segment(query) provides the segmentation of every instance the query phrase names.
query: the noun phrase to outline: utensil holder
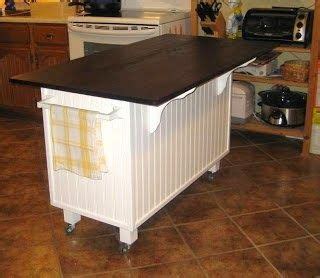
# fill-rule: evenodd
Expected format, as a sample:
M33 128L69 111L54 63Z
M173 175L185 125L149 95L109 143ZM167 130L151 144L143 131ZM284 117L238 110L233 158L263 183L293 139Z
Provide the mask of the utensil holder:
M212 21L207 20L205 21L201 21L200 24L205 33L217 38L225 38L226 36L226 22L221 12L219 14L215 21L214 22Z

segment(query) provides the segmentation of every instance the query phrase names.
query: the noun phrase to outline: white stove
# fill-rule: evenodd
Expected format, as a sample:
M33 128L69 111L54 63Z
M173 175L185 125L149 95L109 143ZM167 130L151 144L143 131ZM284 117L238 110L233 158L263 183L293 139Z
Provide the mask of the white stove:
M181 34L190 34L190 13L181 11L157 10L122 10L120 14L105 17L99 16L92 16L85 14L68 18L69 48L70 46L70 58L74 59L112 48L122 45L131 43L168 33Z
M75 22L98 23L126 24L137 24L154 25L158 25L176 21L184 19L191 17L189 12L170 11L152 10L154 11L148 10L122 10L119 14L115 14L115 15L111 17L105 16L107 17L99 16L90 16L90 14L85 14L68 18L68 22Z

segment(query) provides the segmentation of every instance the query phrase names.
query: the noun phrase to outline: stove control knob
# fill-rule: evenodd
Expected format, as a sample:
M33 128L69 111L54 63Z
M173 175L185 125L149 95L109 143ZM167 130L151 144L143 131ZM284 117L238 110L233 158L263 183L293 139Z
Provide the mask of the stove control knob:
M297 40L301 39L302 35L299 31L298 34L297 32L295 36Z

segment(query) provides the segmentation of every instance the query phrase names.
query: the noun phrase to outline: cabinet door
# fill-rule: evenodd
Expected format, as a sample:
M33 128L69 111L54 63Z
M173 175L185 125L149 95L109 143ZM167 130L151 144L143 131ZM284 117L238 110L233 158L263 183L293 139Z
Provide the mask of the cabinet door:
M33 66L31 53L30 49L18 48L0 48L0 85L1 103L5 105L32 108L36 108L35 100L39 98L40 93L39 89L29 86L16 85L9 82L9 78L15 75L25 73L33 70Z
M66 62L69 61L68 49L67 48L55 49L45 48L44 47L36 49L36 54L37 67L41 69Z

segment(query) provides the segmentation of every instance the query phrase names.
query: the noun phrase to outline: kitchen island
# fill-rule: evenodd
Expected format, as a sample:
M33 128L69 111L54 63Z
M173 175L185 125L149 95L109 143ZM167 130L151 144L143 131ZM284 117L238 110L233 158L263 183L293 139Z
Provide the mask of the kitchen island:
M73 229L82 215L116 226L120 228L120 241L127 244L125 249L136 240L138 227L163 207L192 183L207 171L214 172L218 170L221 159L229 152L231 87L232 71L236 68L269 51L274 47L273 43L220 40L211 38L171 35L165 35L95 54L47 69L12 77L12 82L42 87L42 101L38 103L43 109L48 173L51 204L63 209L65 222L69 223L69 232ZM108 171L102 174L102 179L89 179L65 170L55 171L53 167L53 152L50 110L50 104L98 112L102 118L101 130Z

